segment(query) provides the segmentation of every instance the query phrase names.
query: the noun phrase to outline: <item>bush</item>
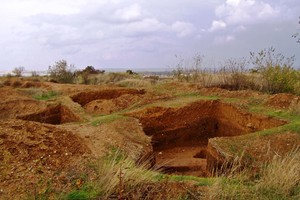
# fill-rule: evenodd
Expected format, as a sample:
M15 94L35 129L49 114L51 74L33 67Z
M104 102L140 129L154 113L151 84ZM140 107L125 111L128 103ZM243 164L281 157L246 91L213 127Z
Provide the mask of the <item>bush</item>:
M298 80L299 76L299 72L295 70L292 66L294 62L294 56L290 57L286 57L279 53L275 53L275 48L271 47L268 49L264 49L257 53L250 52L250 60L257 70L262 76L265 83L265 85L262 90L272 93L288 92L295 93L295 87L299 81Z
M247 62L244 58L236 59L230 58L232 59L228 59L223 63L223 67L220 71L222 84L221 87L228 89L234 90L247 89L252 85L248 83L248 78L246 75L246 70Z
M61 83L73 83L75 78L75 76L73 72L74 67L75 69L74 65L70 65L69 67L66 60L60 60L55 63L55 65L51 66L49 66L48 71L48 73L51 79L56 82Z

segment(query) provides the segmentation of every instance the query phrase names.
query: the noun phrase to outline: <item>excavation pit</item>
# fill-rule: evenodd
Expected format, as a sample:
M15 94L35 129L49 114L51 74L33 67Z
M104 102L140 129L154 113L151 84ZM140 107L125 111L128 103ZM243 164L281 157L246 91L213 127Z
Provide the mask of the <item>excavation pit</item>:
M167 173L172 173L185 175L206 176L206 167L207 163L206 156L206 149L209 138L218 137L228 137L241 135L286 124L284 121L264 116L254 115L241 110L229 104L215 100L213 101L200 101L181 108L169 108L157 107L144 110L140 112L133 113L132 115L140 120L144 131L148 136L152 136L152 144L157 166L162 168Z
M129 89L105 89L96 91L81 92L71 96L71 98L74 102L78 103L82 106L84 106L89 103L96 100L107 100L117 98L123 95L128 94L134 95L145 94L145 91L143 90Z
M27 115L19 116L16 118L31 121L32 121L44 123L56 125L61 124L72 122L76 122L81 121L80 117L74 114L70 109L65 106L61 105L54 105L56 106L51 106L43 110L42 111Z

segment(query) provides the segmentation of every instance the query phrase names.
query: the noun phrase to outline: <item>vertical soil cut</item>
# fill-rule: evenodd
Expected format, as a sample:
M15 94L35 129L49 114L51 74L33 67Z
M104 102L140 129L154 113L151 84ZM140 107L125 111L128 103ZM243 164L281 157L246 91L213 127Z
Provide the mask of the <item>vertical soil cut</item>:
M56 125L66 123L72 122L76 122L81 121L80 117L75 115L70 109L65 106L61 105L57 105L55 106L49 107L42 111L27 115L19 116L16 118L31 121L32 121L44 123Z
M236 136L261 130L270 128L284 124L285 122L268 117L254 115L241 110L229 104L226 104L219 101L199 101L188 106L180 108L166 108L158 107L147 109L137 113L131 114L138 118L142 124L145 134L152 136L152 143L156 160L156 165L159 166L168 173L172 173L185 175L206 176L207 154L207 146L209 138L218 137L225 137Z

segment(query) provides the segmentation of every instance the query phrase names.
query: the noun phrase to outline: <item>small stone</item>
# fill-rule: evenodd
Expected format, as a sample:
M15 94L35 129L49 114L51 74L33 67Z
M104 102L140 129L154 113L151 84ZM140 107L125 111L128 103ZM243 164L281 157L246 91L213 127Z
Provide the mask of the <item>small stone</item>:
M158 155L162 155L162 152L159 152Z

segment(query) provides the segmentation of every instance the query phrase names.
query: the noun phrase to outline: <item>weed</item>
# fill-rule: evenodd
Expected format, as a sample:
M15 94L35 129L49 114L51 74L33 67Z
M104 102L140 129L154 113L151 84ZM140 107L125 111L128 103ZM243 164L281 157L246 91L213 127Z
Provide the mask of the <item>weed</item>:
M100 125L114 122L114 121L119 119L124 118L124 116L116 114L112 114L110 115L106 115L98 117L97 119L90 123L94 126L98 126Z
M33 97L37 100L42 100L44 101L49 100L55 98L59 95L60 95L60 93L55 91L50 91L46 92L42 92L41 94L35 94Z

